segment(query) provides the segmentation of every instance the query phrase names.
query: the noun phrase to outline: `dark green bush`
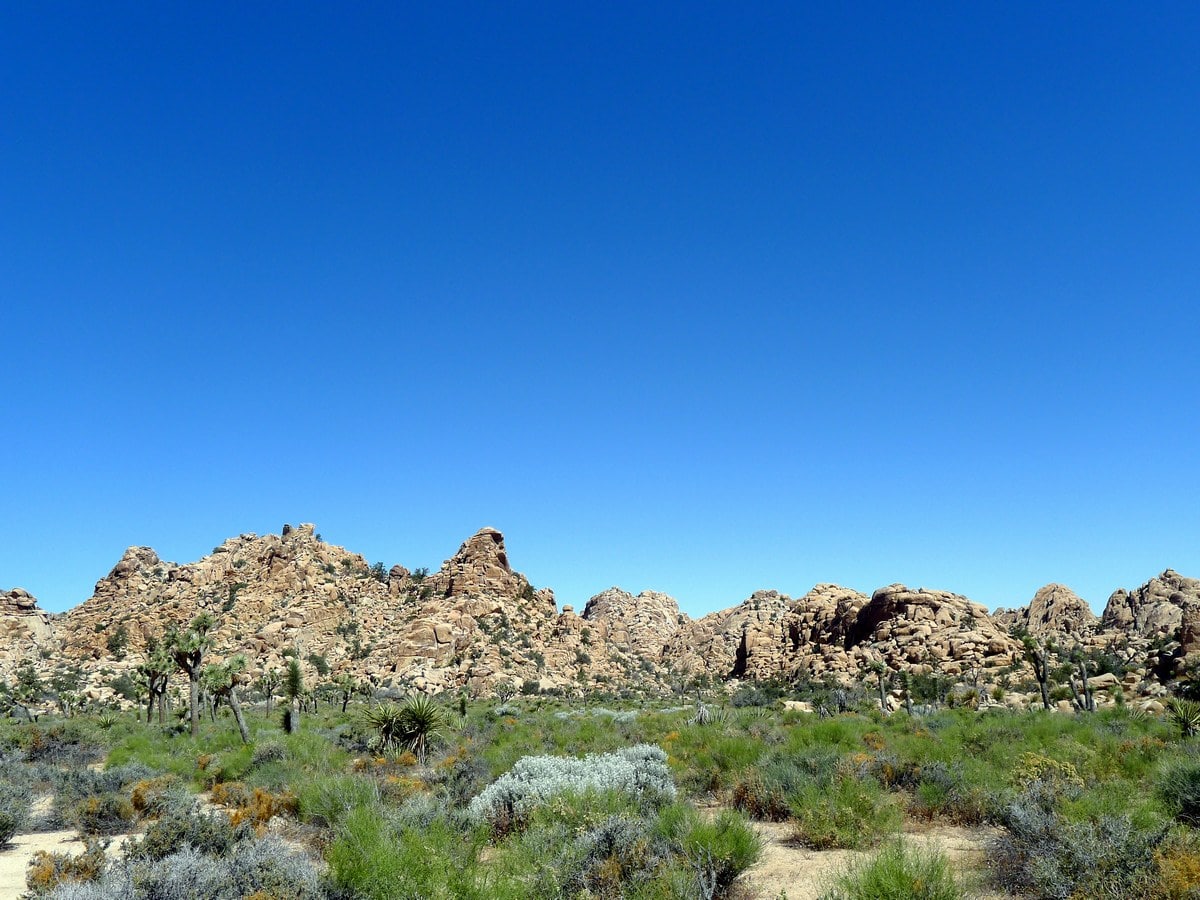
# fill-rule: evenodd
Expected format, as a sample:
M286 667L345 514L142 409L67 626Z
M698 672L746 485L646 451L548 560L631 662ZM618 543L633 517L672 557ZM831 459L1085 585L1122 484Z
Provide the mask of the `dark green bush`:
M1191 758L1180 761L1165 768L1160 775L1157 784L1157 794L1167 808L1176 819L1191 826L1200 826L1200 759Z

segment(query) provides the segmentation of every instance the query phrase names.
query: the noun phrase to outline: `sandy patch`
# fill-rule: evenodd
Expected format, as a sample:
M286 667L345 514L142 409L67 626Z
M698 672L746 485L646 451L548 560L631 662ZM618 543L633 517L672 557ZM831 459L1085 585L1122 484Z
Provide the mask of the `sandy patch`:
M835 876L853 860L869 854L857 851L841 850L815 851L791 842L792 828L788 823L756 823L756 828L764 840L762 858L744 877L753 895L763 900L775 900L784 894L788 900L817 900ZM970 889L978 884L986 844L997 832L991 829L938 825L903 833L905 840L925 849L935 849L945 854L966 887ZM974 891L971 896L984 900L1003 900L1007 895Z
M38 851L78 854L86 848L74 830L63 830L23 834L16 836L8 846L0 851L0 900L15 900L26 892L26 874L29 863ZM108 854L110 859L120 851L129 835L120 835L103 839L109 841Z

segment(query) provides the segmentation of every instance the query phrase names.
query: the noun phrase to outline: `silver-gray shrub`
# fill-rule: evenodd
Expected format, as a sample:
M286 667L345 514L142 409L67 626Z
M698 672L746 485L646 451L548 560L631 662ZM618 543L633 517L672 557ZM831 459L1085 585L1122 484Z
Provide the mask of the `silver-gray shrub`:
M468 816L473 822L522 821L536 808L553 798L567 793L614 792L627 795L647 807L655 808L676 799L676 788L668 766L666 753L655 745L641 744L610 753L589 755L582 758L547 756L527 756L518 761L509 772L503 775L472 799L468 807Z
M7 781L0 781L0 847L6 844L28 823L30 816L30 803L28 786Z
M274 835L240 844L227 857L212 857L188 845L161 859L127 859L110 865L101 878L89 883L64 883L45 895L43 900L226 900L262 892L279 900L322 900L325 894L313 864L301 854L290 851Z

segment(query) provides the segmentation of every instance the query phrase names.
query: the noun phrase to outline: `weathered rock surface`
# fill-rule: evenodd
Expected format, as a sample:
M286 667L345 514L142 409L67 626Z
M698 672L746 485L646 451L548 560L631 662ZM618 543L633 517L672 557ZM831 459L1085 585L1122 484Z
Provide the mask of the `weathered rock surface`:
M1200 607L1200 580L1185 577L1168 568L1160 575L1132 591L1119 589L1111 595L1101 618L1101 626L1106 629L1122 631L1147 637L1170 634L1180 627L1185 609Z
M0 592L0 680L8 681L14 671L26 658L40 664L45 657L55 654L59 648L59 642L50 616L38 607L36 599L21 587Z
M993 622L984 606L960 595L940 590L911 589L899 584L876 590L869 602L859 613L847 638L848 650L865 644L876 651L887 665L895 669L916 665L939 669L949 675L963 674L972 670L978 672L1005 667L1021 659L1022 647L1007 631Z
M881 664L895 671L934 672L978 683L1024 672L1022 645L1009 633L1014 625L1064 646L1115 654L1134 661L1136 671L1120 684L1127 693L1140 688L1146 671L1179 671L1200 655L1200 582L1169 570L1139 588L1115 593L1100 621L1077 595L1058 583L1041 588L1026 607L990 615L982 605L948 591L889 585L870 596L833 584L818 584L797 600L776 591L757 591L738 605L692 620L667 594L609 589L591 598L580 615L512 568L503 535L490 527L475 533L435 572L369 563L363 556L323 541L310 524L267 535L243 534L226 541L200 560L185 565L162 560L150 547L130 547L87 600L61 617L49 616L20 588L0 594L0 678L28 657L48 669L65 658L83 666L90 678L88 697L110 697L110 681L143 660L148 640L205 612L215 618L213 660L241 652L251 660L251 676L286 666L286 653L299 657L310 685L328 673L350 672L382 690L473 691L658 687L683 684L700 675L718 679L831 679L850 685ZM1117 689L1107 678L1098 690Z
M998 610L993 617L997 623L1003 627L1017 626L1035 637L1049 637L1064 641L1081 641L1093 635L1099 624L1099 619L1084 600L1063 584L1051 583L1040 588L1027 606L1014 610Z
M596 624L601 637L614 648L657 662L662 660L665 648L679 629L683 619L677 602L667 594L647 590L635 596L617 587L612 587L592 597L588 602L582 615L583 619Z

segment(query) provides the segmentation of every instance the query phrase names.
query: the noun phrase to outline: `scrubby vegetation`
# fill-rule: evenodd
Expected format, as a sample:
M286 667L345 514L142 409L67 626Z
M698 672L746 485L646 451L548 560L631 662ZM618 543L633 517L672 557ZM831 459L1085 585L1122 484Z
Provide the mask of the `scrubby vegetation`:
M380 705L332 694L327 704L310 704L289 733L262 702L244 707L245 742L229 708L206 712L191 735L191 704L184 700L161 726L135 709L0 721L0 843L27 829L71 828L90 838L82 854L41 854L27 873L30 896L63 900L164 897L353 900L357 898L745 898L745 873L761 855L756 821L777 823L799 846L864 850L859 862L827 887L829 899L965 896L943 857L914 850L901 833L934 824L994 827L984 876L996 892L1025 897L1178 898L1200 896L1200 739L1173 721L1118 708L1074 714L960 708L884 715L870 698L840 697L820 714L782 709L778 688L723 696L711 690L700 703L611 697L579 704L535 694L498 701L449 697ZM119 852L103 838L134 833Z

